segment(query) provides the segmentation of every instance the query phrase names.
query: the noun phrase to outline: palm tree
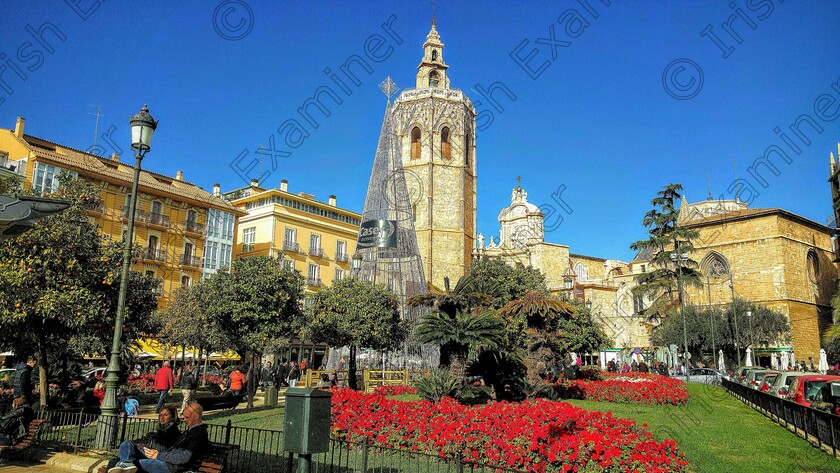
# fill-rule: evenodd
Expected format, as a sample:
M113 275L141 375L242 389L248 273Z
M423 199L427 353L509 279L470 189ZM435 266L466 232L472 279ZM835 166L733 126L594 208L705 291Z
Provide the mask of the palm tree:
M496 315L513 324L517 323L522 325L522 331L526 338L526 353L524 359L529 384L538 385L541 380L540 371L546 367L555 364L556 356L552 348L556 340L565 335L556 329L558 317L570 317L576 312L573 306L563 301L549 297L539 292L533 291L527 293L523 299L512 301L498 311Z
M463 382L466 376L466 367L468 355L483 350L491 350L496 348L502 343L504 336L504 327L502 321L495 316L492 311L485 311L478 314L465 311L458 311L453 318L441 312L431 313L420 317L415 333L419 340L424 343L435 343L447 348L449 355L449 365L452 376Z
M406 304L411 307L427 306L432 308L434 312L425 316L421 316L415 333L422 342L440 344L440 367L450 367L456 377L461 380L465 379L466 362L470 351L476 352L482 349L498 346L502 339L504 332L502 322L490 313L480 313L481 308L489 306L498 291L486 283L472 276L463 276L457 282L454 289L450 288L450 281L448 277L444 278L445 289L441 291L433 287L431 293L410 297Z

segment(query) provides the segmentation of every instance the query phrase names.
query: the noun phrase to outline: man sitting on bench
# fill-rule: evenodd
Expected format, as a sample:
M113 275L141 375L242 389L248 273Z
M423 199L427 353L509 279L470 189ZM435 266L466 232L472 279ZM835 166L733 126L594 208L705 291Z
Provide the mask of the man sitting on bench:
M131 441L125 441L120 446L120 463L108 470L108 473L136 473L138 464L146 473L169 473L180 472L195 457L203 454L209 445L209 441L207 425L202 423L203 408L197 403L189 403L184 411L184 422L189 429L182 433L173 446L167 450L157 450L138 446Z

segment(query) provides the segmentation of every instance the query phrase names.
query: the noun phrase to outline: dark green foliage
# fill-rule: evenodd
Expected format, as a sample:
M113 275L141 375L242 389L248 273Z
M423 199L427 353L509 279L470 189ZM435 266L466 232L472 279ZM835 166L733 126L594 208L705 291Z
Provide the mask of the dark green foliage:
M682 185L673 183L664 187L651 202L653 209L647 212L643 219L643 224L648 230L648 238L631 244L630 248L636 251L649 253L652 270L636 276L637 285L633 289L634 295L654 298L654 303L644 312L649 316L663 316L678 307L678 280L685 286L701 287L702 283L698 265L690 256L694 251L692 240L700 236L696 230L680 227L678 223L679 211L675 204L680 200ZM687 259L682 259L682 255L687 255Z
M514 266L507 265L501 260L484 258L473 262L469 269L469 274L474 280L474 286L481 288L481 292L492 295L492 299L489 303L488 308L498 309L515 300L522 299L528 291L533 291L548 294L545 278L538 270L531 267L526 267L519 263Z
M432 369L428 376L418 379L414 384L420 397L431 402L438 402L444 397L448 397L455 398L462 386L462 382L456 378L446 369Z
M310 318L305 334L315 343L326 343L334 347L349 346L351 353L349 361L349 386L356 390L356 348L394 349L400 346L407 335L407 329L402 321L398 303L394 295L385 287L353 278L346 278L318 291L315 295Z

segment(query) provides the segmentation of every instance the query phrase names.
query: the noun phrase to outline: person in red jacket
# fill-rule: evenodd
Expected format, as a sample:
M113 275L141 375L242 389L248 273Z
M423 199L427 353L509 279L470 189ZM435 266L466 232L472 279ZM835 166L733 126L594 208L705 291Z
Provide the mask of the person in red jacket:
M242 390L243 390L244 384L247 380L247 376L240 371L238 365L231 373L229 378L230 384L229 388L233 393L233 394L239 396Z
M164 362L163 367L158 370L155 376L154 383L154 389L160 393L160 395L155 412L159 414L163 408L169 393L174 387L174 376L168 361Z

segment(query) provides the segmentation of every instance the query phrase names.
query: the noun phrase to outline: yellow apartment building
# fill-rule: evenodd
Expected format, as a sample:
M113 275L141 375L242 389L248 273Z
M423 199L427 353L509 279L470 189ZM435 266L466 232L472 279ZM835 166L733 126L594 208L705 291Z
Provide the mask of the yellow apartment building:
M135 226L134 244L141 248L141 257L135 260L132 269L159 278L161 283L158 289L159 308L165 306L175 290L214 272L220 268L230 266L237 217L245 214L220 197L217 184L213 195L185 180L180 170L174 178L143 169L140 176ZM102 204L98 207L87 210L89 217L102 233L114 239L122 239L127 227L127 218L133 175L134 156L130 156L124 164L116 153L110 158L105 158L23 133L26 121L18 117L14 130L0 128L0 162L6 170L24 176L24 187L46 194L54 191L59 184L58 177L63 170L100 186ZM154 157L144 160L145 165L154 164Z
M313 195L302 192L295 194L288 192L288 181L282 180L279 188L271 189L260 188L255 179L250 186L227 192L223 195L240 211L247 214L240 217L234 250L234 258L258 255L275 256L282 254L285 267L299 270L306 278L306 294L310 295L320 288L350 275L351 258L354 254L360 221L360 214L336 206L336 196L330 195L327 203L316 201Z

